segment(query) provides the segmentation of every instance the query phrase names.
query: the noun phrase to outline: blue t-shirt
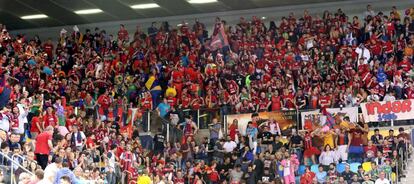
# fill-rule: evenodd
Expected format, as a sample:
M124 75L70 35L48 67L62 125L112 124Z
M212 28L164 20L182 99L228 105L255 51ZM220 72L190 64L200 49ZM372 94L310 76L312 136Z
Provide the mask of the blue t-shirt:
M317 172L315 173L317 178L318 183L322 183L326 182L327 172L325 171L321 171L323 172Z
M157 108L158 108L160 112L160 116L163 118L167 115L170 109L170 105L169 104L161 103L160 103Z

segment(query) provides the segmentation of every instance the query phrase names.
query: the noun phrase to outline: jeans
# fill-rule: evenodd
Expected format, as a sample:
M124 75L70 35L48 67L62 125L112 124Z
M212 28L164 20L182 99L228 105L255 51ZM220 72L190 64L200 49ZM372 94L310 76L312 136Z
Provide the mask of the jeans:
M292 154L293 153L297 155L297 159L301 162L303 161L302 156L303 158L302 149L300 148L293 148L292 150Z
M221 116L221 122L224 122L224 116L228 114L229 110L228 111L228 106L227 105L223 105L220 109L221 113L220 112Z
M141 144L143 148L151 150L153 146L153 138L151 136L147 135L143 136L140 136L140 138Z
M402 88L398 86L394 86L395 94L396 94L396 98L397 100L402 99L403 94L402 93Z
M117 182L116 176L114 172L109 171L108 173L107 171L106 179L108 182L108 184L116 184Z

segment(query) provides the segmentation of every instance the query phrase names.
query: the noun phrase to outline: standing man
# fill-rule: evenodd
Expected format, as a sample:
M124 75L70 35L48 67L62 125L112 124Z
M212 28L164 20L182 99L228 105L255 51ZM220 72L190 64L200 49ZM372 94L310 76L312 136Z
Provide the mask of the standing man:
M182 141L184 144L188 137L190 137L192 141L193 139L195 134L197 133L198 129L196 124L192 121L191 116L187 115L185 118L185 122L181 123L180 126L185 126L181 129L183 132L184 136L182 140Z
M156 109L158 113L161 118L166 118L167 114L170 112L171 108L170 104L168 102L167 98L164 97L162 102L159 104L158 105Z
M337 153L339 158L342 162L346 162L348 159L348 150L349 138L349 134L346 128L341 127L336 134L337 135L336 137Z
M77 125L74 125L73 128L73 132L71 136L71 145L75 147L76 147L77 150L82 151L83 147L84 147L86 138L85 134L81 131L79 131Z
M165 136L164 136L161 128L158 128L158 132L154 137L154 149L155 153L154 154L156 155L160 153L163 153L164 149L165 140Z
M296 129L292 129L292 135L289 142L290 142L289 146L297 156L298 158L298 160L302 160L303 141L303 138L298 134Z
M36 157L38 164L43 168L41 169L45 169L48 163L48 158L50 153L53 149L52 139L53 133L53 127L51 126L47 126L49 127L46 127L45 131L39 134L36 139L36 143L35 150Z
M121 167L122 171L132 171L135 164L137 160L135 154L131 153L132 147L129 143L126 147L127 148L125 152L124 152L120 155ZM122 172L122 176L121 183L123 184L127 183L128 179L128 175L124 172Z
M216 142L220 137L221 123L217 121L219 120L217 118L213 118L212 123L209 128L210 132L210 143L214 145Z
M258 130L254 125L253 127L253 123L250 121L247 126L246 131L246 135L248 136L249 144L250 149L253 150L253 154L256 154L257 148L257 140Z

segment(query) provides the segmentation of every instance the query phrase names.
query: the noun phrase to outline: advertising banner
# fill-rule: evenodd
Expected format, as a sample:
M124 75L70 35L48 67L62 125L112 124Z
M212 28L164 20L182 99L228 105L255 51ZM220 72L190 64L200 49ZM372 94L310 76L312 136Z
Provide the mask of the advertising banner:
M288 129L293 127L296 126L297 111L283 111L279 112L262 112L258 113L259 115L260 121L258 122L262 123L265 122L269 120L274 120L278 123L282 133ZM254 113L249 113L245 114L241 114L227 115L227 127L231 127L230 126L235 118L236 119L238 120L238 128L240 132L243 137L246 133L246 130L248 122L253 120L252 119L252 114Z
M413 119L414 115L413 104L414 104L414 100L412 99L405 99L407 100L388 101L374 102L362 103L361 106L362 113L364 118L365 122L378 122L396 120L404 120Z
M326 124L327 117L320 112L320 110L311 110L313 111L301 112L301 115L302 129L312 129L316 127L320 127ZM327 108L326 111L332 115L335 121L341 121L345 117L349 117L350 122L354 122L352 123L358 122L358 107L347 107L345 108Z

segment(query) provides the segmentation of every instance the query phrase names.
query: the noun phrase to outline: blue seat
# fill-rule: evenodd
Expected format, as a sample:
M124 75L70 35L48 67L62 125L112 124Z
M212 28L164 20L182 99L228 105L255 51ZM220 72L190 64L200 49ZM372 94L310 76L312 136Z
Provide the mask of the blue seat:
M298 173L299 175L303 175L304 174L306 170L306 166L304 165L300 165L298 169Z
M295 178L295 182L298 183L300 183L300 176L296 176Z
M315 164L311 166L311 171L315 173L319 172L318 171L318 169L319 165L317 164Z
M337 172L341 173L345 171L346 164L342 163L338 163L340 164L337 164L336 168Z
M358 167L362 164L357 162L355 163L351 163L350 166L350 170L355 173L358 171Z

